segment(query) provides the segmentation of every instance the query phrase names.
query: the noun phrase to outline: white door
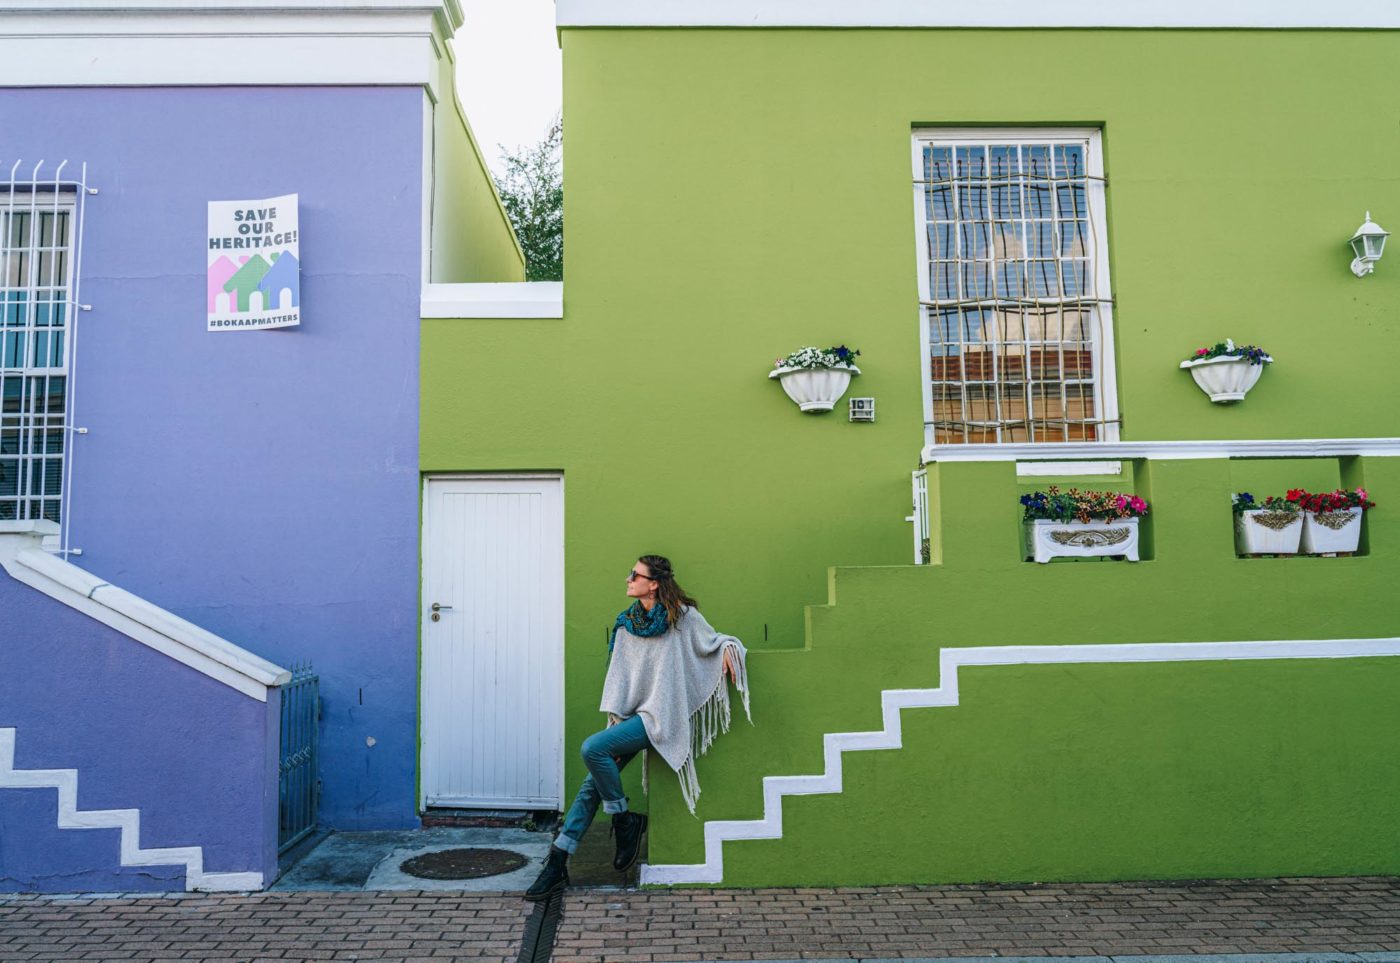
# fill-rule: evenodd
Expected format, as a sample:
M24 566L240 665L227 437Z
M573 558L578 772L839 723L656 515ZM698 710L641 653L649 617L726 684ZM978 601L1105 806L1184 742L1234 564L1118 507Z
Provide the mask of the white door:
M424 806L562 809L563 669L563 556L562 477L526 476L432 478L426 481L423 522L422 661L422 790Z

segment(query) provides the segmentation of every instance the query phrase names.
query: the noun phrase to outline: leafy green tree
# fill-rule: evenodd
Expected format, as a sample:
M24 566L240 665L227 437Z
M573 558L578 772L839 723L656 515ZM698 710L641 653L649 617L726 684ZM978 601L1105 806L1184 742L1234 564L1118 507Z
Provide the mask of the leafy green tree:
M498 191L526 258L526 276L529 281L558 281L563 279L563 194L562 171L562 117L557 115L546 137L537 144L512 151L501 148L504 173L496 179Z

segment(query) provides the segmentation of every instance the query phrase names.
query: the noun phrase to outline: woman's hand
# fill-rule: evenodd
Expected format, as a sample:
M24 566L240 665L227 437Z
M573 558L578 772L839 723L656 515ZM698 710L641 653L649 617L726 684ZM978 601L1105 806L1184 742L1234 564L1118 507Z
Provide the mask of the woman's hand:
M731 660L730 650L726 648L723 653L723 674L728 676L730 682L737 685L737 679L736 670Z

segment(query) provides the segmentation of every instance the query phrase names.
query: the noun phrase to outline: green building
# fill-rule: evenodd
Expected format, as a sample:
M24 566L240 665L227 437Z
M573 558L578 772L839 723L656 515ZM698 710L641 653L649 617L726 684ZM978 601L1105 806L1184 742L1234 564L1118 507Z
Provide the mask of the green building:
M1377 2L1331 11L1310 4L1215 3L1170 16L1129 7L1109 22L1083 4L974 4L559 1L565 74L567 267L565 285L429 285L423 298L421 439L424 503L421 805L565 806L583 773L576 746L603 721L596 708L625 569L642 553L666 554L713 624L748 644L754 709L698 764L703 793L693 819L668 768L653 757L647 802L652 830L643 882L795 885L1400 874L1400 609L1399 266L1391 255L1357 278L1348 241L1368 211L1382 225L1400 224L1400 128L1389 114L1400 16ZM1137 556L1027 561L1020 498L1053 485L1136 494L1151 506L1135 532ZM1361 539L1349 555L1239 552L1231 497L1364 488L1380 506L1350 523ZM774 359L806 345L859 347L859 374L830 413L803 413L769 375ZM1265 347L1273 359L1244 400L1214 404L1180 362L1225 339Z

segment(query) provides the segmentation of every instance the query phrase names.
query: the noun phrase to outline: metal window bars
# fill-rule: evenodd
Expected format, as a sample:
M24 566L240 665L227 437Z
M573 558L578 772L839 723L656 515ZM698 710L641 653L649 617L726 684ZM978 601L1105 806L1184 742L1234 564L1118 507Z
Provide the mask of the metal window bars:
M914 181L919 204L925 277L920 280L929 383L926 426L931 444L1094 441L1112 438L1119 423L1109 378L1111 332L1106 324L1112 302L1106 290L1106 260L1101 238L1105 177L1091 173L1085 140L1008 139L1012 142L929 140L918 143L922 176Z
M78 297L85 197L96 191L88 187L85 163L71 173L67 160L54 165L16 160L7 166L0 160L0 520L47 519L64 525L61 549L65 552L72 462L68 440L75 387L72 372L76 356L74 312Z

